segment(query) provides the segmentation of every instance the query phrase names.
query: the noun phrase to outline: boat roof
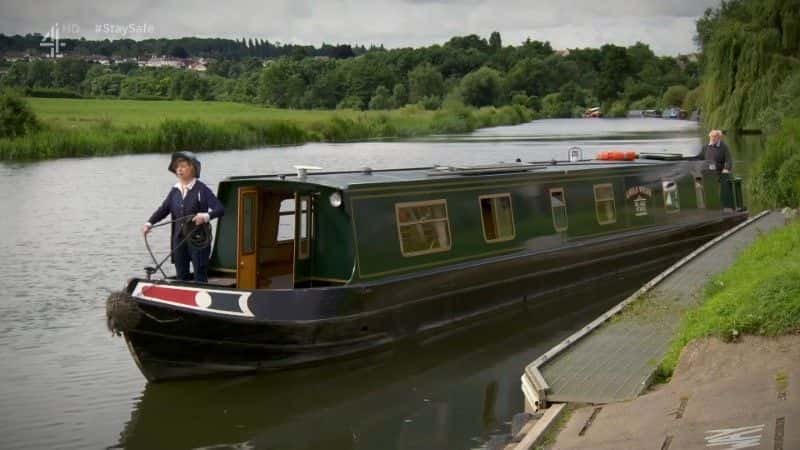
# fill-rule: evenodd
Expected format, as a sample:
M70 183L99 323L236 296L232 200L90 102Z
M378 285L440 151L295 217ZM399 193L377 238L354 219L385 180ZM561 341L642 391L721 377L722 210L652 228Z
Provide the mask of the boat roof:
M615 161L583 160L575 162L564 161L499 163L478 165L457 165L391 169L377 169L365 168L354 171L314 171L308 166L297 166L297 173L238 176L227 177L225 181L231 182L254 181L274 181L314 185L341 190L349 190L369 186L434 181L461 180L514 175L533 174L549 175L608 169L629 169L674 163L680 155L669 155L656 159L639 159L632 161Z

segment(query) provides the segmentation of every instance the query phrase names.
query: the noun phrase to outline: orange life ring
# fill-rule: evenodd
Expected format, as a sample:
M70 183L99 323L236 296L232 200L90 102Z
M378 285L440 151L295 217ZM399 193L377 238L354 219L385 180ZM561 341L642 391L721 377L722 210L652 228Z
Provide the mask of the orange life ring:
M597 154L597 160L620 160L630 161L635 160L638 156L636 152L630 151L602 151Z

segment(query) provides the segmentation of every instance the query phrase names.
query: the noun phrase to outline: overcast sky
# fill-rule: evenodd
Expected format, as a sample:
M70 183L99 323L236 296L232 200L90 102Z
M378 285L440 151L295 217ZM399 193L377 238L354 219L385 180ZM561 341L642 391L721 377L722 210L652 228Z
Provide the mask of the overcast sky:
M720 0L574 0L552 1L528 0L332 0L320 1L298 0L204 0L192 1L166 0L129 1L111 0L0 0L0 34L47 33L53 23L61 23L61 36L118 39L124 34L135 39L190 36L264 39L276 42L320 45L321 43L382 44L389 48L421 46L444 42L454 35L477 34L487 38L492 31L500 31L504 45L516 45L528 38L550 42L553 48L598 47L606 43L628 46L638 41L646 43L659 55L695 52L692 38L696 19L709 7L717 7Z

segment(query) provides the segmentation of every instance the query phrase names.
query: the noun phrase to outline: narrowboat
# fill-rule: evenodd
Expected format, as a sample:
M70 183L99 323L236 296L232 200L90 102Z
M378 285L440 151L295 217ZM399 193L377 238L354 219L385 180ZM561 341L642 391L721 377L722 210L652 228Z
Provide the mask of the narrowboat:
M171 278L153 279L151 275L130 279L125 290L108 297L107 312L110 330L122 335L143 376L152 381L213 374L276 370L311 365L370 352L401 340L461 328L509 308L535 306L539 299L576 286L582 289L622 273L665 267L748 216L739 196L723 206L719 176L704 163L672 155L635 155L606 152L604 160L586 160L578 149L571 149L567 160L376 170L314 172L302 167L296 173L229 177L218 184L218 196L227 213L217 222L208 283L181 282Z

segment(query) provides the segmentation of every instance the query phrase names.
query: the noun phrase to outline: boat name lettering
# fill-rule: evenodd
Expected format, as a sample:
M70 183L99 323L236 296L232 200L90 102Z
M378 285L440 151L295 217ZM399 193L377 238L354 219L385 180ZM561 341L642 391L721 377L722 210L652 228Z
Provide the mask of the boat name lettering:
M631 199L641 194L647 197L651 197L652 193L651 189L645 186L637 186L629 188L626 192L626 198Z

